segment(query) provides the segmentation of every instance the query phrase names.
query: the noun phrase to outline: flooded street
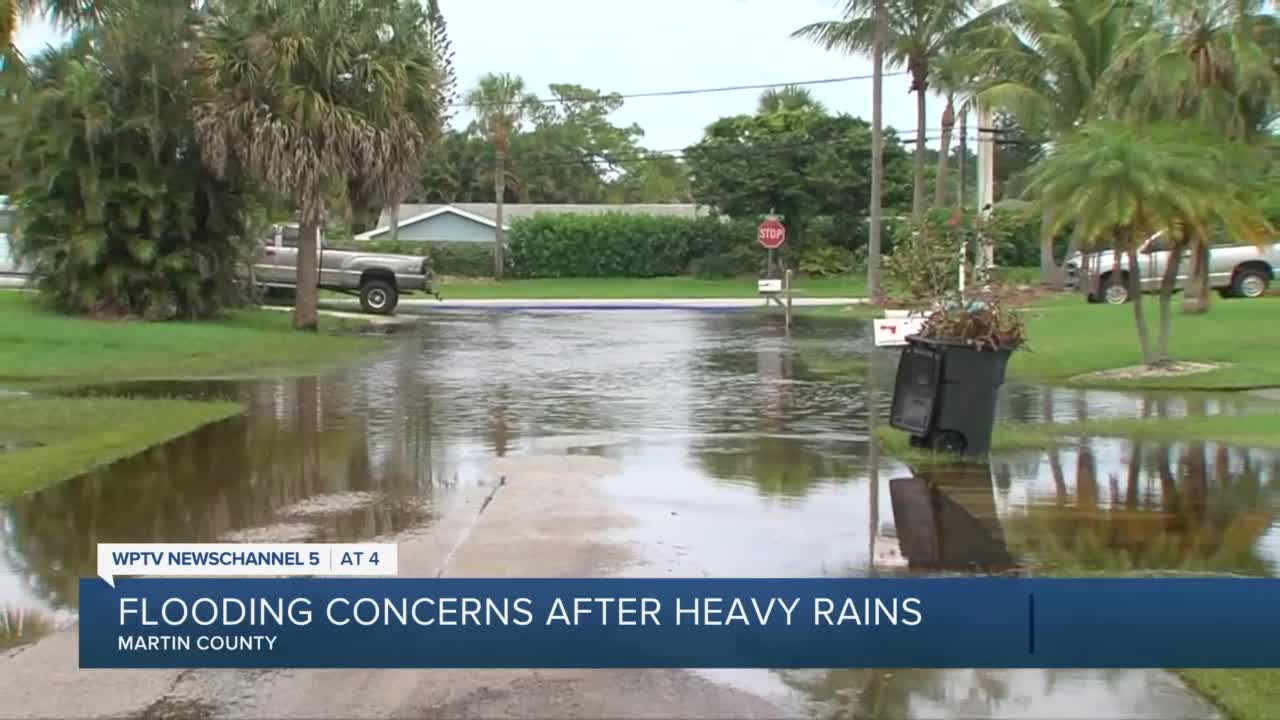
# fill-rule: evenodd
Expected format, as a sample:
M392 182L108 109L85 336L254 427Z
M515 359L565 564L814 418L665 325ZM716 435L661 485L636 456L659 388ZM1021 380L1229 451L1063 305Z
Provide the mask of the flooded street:
M874 447L870 422L886 422L897 353L872 350L868 322L801 318L788 335L779 318L746 312L463 312L436 314L358 367L320 378L148 384L111 391L235 399L249 411L84 477L0 505L0 646L20 644L74 622L78 578L94 574L96 542L337 541L411 538L473 511L473 498L495 490L495 466L527 471L520 458L575 458L599 480L581 492L593 519L618 510L627 521L582 521L583 537L625 549L590 567L623 576L794 577L977 572L1038 574L1131 572L1280 575L1280 453L1197 442L1168 444L1078 437L1061 448L997 454L989 467L914 470ZM840 671L705 671L699 679L759 697L789 713L819 717L1210 717L1214 711L1163 671ZM1275 402L1247 397L1180 397L1008 385L1002 395L999 418L1027 422L1242 412ZM545 495L527 498L528 514L575 503L576 486L550 486ZM431 558L444 572L453 558Z

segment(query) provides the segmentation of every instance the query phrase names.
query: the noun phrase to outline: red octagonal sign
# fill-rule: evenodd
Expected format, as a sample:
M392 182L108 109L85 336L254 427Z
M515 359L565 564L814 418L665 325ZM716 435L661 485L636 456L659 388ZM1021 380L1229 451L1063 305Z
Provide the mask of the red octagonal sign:
M783 224L779 221L777 217L770 216L763 221L758 227L757 236L757 240L761 246L767 249L776 249L784 244L786 235L785 228Z

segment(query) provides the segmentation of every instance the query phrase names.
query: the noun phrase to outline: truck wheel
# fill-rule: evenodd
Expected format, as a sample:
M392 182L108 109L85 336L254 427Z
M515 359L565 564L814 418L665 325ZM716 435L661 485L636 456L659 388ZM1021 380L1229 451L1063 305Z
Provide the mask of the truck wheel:
M377 314L391 314L395 309L398 303L398 291L392 283L379 279L368 279L361 285L360 294L361 307L367 312Z
M1266 273L1260 270L1252 268L1246 268L1237 272L1233 280L1232 289L1233 296L1252 299L1261 297L1266 294L1269 284L1269 279Z
M1119 305L1126 304L1129 300L1129 291L1126 279L1123 275L1119 275L1111 274L1104 280L1101 295L1106 304Z

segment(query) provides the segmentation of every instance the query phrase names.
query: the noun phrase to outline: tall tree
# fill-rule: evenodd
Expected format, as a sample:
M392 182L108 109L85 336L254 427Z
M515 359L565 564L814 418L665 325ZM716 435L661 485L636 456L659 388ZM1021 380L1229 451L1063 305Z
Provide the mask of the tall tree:
M1068 223L1074 224L1085 244L1110 243L1116 256L1126 255L1130 271L1126 274L1143 361L1150 367L1168 362L1169 304L1177 274L1177 262L1188 237L1204 233L1209 226L1217 223L1245 237L1261 239L1272 231L1256 204L1255 187L1238 168L1247 161L1235 146L1193 124L1129 125L1099 120L1057 141L1047 156L1034 167L1028 191L1043 208L1046 221L1041 231L1050 235ZM1162 285L1159 336L1153 345L1145 318L1139 272L1138 248L1154 233L1162 232L1174 247Z
M507 187L507 161L511 133L518 130L524 117L537 107L536 98L525 91L524 82L520 77L505 73L484 75L466 96L466 101L475 115L475 127L492 140L494 152L493 184L495 207L495 278L502 278L505 267L505 235L503 209L504 197Z
M1280 19L1267 11L1263 0L1168 0L1150 5L1124 38L1126 48L1103 80L1111 113L1146 120L1192 120L1228 138L1245 142L1266 141L1267 128L1280 99ZM1192 280L1184 296L1184 312L1206 312L1209 306L1208 237L1192 238Z
M792 85L787 85L780 88L770 88L765 90L759 98L757 112L765 113L789 110L811 109L821 112L826 112L826 107L821 101L817 100L809 89L802 86Z
M861 226L871 199L868 169L873 147L867 122L845 115L829 116L810 110L722 118L708 126L701 140L684 151L691 177L694 199L729 216L756 219L772 209L782 215L789 231L788 248L801 248L809 221L816 216L831 216L847 228ZM904 207L910 194L910 164L901 145L891 136L885 144L885 162L888 178L886 198L891 205Z
M1133 17L1135 3L1125 0L1010 0L976 16L960 30L960 43L967 48L976 77L975 98L996 110L1011 115L1025 132L1037 137L1058 137L1069 133L1100 114L1097 88L1104 73L1123 49L1121 41ZM1042 236L1040 258L1042 281L1061 287L1064 277L1054 252L1052 236Z
M97 26L108 16L124 5L124 0L0 0L0 78L3 78L5 92L13 92L15 84L25 80L27 69L26 59L14 44L21 23L36 15L45 15L63 30L75 30Z
M905 67L911 78L911 91L916 93L917 118L914 181L912 209L913 219L919 220L925 206L925 169L927 122L927 96L934 63L958 38L957 31L966 21L974 4L973 0L935 0L929 3L918 0L846 0L842 19L810 24L796 30L792 36L808 38L824 48L867 54L874 51L877 13L876 6L884 4L885 59L890 67Z
M2 128L15 185L10 190L21 213L17 249L30 262L36 282L46 298L63 311L160 319L206 317L236 301L235 271L247 239L244 226L245 194L239 184L219 182L204 166L197 152L191 120L190 47L196 37L197 17L189 7L166 0L132 0L130 13L76 32L70 43L35 58L21 104L8 109Z
M223 176L242 172L262 187L296 206L301 227L294 326L311 331L317 327L318 235L326 215L326 197L336 193L358 193L365 202L392 203L405 175L416 176L439 131L450 79L430 11L418 3L401 0L225 0L213 6L197 46L201 98L193 113L203 156Z
M971 87L971 80L965 58L957 50L941 58L936 64L933 86L944 96L945 105L940 121L941 132L935 181L934 207L943 207L947 202L947 194L950 184L948 165L952 139L956 122L956 101L959 97L961 110L967 109L969 102L969 91Z

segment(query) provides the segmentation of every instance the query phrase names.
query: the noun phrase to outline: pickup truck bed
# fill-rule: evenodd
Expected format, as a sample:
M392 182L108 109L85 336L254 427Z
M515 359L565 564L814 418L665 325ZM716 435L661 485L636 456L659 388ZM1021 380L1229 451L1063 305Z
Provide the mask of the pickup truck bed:
M368 313L389 314L395 311L400 295L417 291L431 293L433 276L430 258L410 255L399 255L330 249L325 247L322 238L319 250L319 287L359 295L362 307ZM273 239L263 242L254 265L255 282L262 287L296 289L298 252L297 226L277 226Z

